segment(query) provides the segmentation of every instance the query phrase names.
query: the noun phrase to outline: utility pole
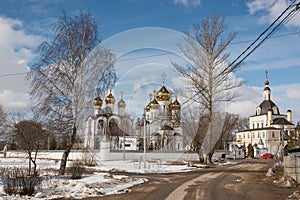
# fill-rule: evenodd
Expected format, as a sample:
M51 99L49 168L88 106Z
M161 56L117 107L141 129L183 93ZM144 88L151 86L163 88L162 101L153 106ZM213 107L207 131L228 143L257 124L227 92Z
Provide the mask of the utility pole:
M143 158L144 162L144 170L146 167L146 110L145 108L144 115L144 138L143 142L144 150L144 154Z

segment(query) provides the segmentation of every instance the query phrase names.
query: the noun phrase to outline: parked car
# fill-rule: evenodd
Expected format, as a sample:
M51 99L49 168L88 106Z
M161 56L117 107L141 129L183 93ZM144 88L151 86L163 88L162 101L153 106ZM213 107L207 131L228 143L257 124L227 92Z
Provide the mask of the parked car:
M273 158L273 155L271 153L268 153L264 154L260 157L263 159L269 159Z

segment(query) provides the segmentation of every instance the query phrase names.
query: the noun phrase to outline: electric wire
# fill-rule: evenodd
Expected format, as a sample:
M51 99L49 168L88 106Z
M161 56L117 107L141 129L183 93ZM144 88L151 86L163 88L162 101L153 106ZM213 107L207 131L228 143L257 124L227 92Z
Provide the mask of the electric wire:
M244 60L249 56L261 45L268 39L269 39L271 35L289 21L299 12L300 4L300 3L295 4L296 0L294 0L275 20L267 27L263 33L258 36L256 40L249 45L240 55L223 70L218 74L221 75L230 72L234 71L237 67L239 67ZM203 92L203 90L209 86L209 84L203 88L185 101L181 104L183 105L189 102L190 100L195 98L195 97ZM273 28L272 27L284 14L293 7L295 7L274 27ZM241 57L259 40L261 41L248 53L242 58ZM259 39L267 32L272 28L273 29L262 39ZM199 100L201 97L200 95ZM237 63L237 64L234 63L238 62Z

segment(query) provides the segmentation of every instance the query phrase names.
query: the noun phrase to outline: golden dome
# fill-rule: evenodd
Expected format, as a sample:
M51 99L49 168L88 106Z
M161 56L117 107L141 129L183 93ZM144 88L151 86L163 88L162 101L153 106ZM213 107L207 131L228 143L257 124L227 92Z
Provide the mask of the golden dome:
M146 106L145 111L148 112L150 111L150 103Z
M150 104L150 108L157 109L159 109L159 104L156 99L155 99L151 101Z
M94 103L94 106L97 106L101 107L103 102L101 98L98 96L94 99L93 105Z
M106 104L114 104L115 103L115 99L113 95L112 94L111 92L105 99Z
M168 101L170 100L170 96L171 96L169 92L168 91L165 86L161 86L163 87L158 91L156 95L156 99L159 101Z
M177 97L173 103L172 102L171 108L174 110L180 110L181 108L181 106L177 99Z
M126 104L124 100L123 101L123 97L118 103L118 107L125 108L126 106Z

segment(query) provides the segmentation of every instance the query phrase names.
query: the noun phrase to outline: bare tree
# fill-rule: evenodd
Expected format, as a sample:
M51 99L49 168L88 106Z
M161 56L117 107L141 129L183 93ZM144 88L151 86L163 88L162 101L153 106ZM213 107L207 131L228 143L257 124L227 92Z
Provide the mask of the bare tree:
M205 162L211 162L211 158L216 141L212 141L214 134L218 134L218 127L213 127L215 122L221 120L221 118L219 119L218 109L221 102L231 101L239 95L233 90L242 85L242 82L234 80L232 73L239 68L236 66L228 66L226 62L230 55L226 50L227 47L237 34L235 33L230 33L225 39L223 36L226 29L225 18L215 15L212 18L203 19L201 25L194 25L192 31L186 33L185 42L178 45L189 63L185 66L175 63L172 64L178 72L183 76L186 82L186 86L185 91L191 91L188 93L182 93L187 99L197 104L197 106L202 107L209 123L209 126L206 132L206 137L210 138L202 142L208 142L205 154Z
M237 131L238 122L240 118L238 114L225 113L225 121L224 121L222 130L219 141L218 142L215 147L215 149L227 149L226 143L227 144L233 141L234 138L232 137L234 136L233 133L236 129Z
M26 120L28 121L22 121L16 124L16 139L18 144L21 148L21 149L25 150L28 156L29 162L29 167L28 172L30 176L31 174L31 163L34 165L33 170L33 175L36 175L37 164L36 161L39 149L40 149L45 140L45 132L42 128L42 125L34 121Z
M47 122L47 128L52 131L60 135L66 140L60 166L60 174L64 174L68 157L75 141L76 136L79 131L83 131L83 124L92 106L92 101L95 94L96 87L101 88L107 86L109 82L113 82L116 76L113 65L114 56L110 51L103 48L99 45L98 25L94 20L91 13L81 12L75 18L68 17L65 12L60 19L54 24L53 29L55 36L52 42L43 41L38 50L39 54L39 58L33 66L28 74L27 78L31 83L31 95L40 120L42 119Z
M7 115L4 110L2 104L0 104L0 132L1 140L7 141L8 137L7 132Z
M239 115L238 120L236 126L236 130L241 131L248 130L249 128L249 119L244 117L240 117Z

